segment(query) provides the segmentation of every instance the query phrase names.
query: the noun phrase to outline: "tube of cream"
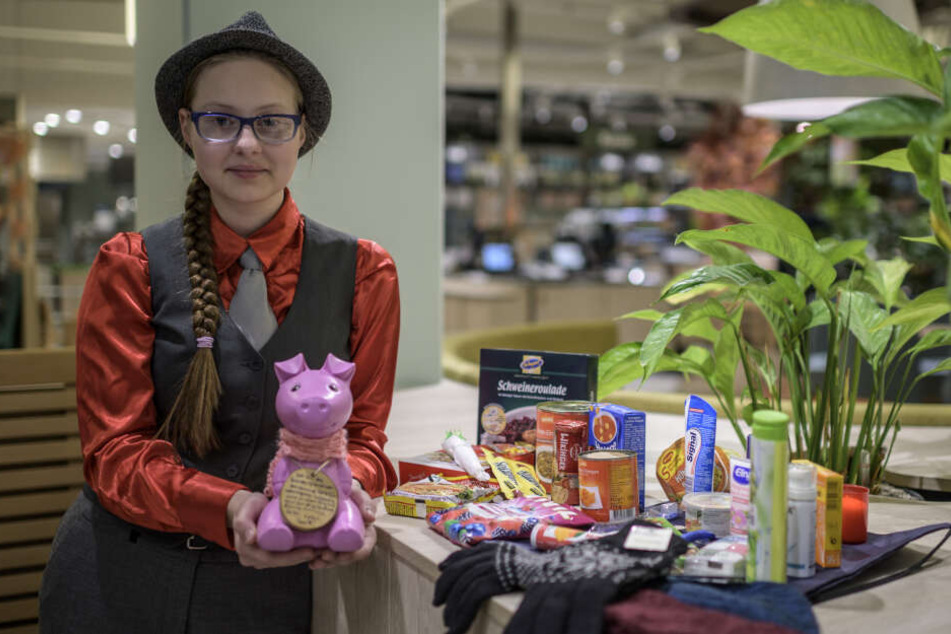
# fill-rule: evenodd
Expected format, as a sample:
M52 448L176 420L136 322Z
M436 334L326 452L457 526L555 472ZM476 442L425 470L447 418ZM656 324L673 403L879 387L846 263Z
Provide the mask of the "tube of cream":
M685 457L685 493L704 492L712 492L715 454L716 412L711 405L696 395L690 395L685 403L685 415L686 425L684 449Z

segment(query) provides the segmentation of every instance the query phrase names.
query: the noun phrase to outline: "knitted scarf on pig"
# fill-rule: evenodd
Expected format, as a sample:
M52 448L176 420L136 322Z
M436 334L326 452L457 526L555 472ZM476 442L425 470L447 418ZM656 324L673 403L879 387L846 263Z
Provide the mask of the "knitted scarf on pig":
M279 434L278 449L269 466L267 477L267 482L264 492L268 498L274 498L273 474L278 463L286 457L303 462L321 462L331 459L345 459L347 455L347 433L345 427L325 438L309 438L296 434L285 428L281 428Z

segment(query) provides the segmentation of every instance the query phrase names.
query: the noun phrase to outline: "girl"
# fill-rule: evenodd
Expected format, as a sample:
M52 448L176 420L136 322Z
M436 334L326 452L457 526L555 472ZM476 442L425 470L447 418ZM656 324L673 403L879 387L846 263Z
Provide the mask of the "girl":
M77 398L87 487L66 514L55 539L40 594L42 632L310 632L311 569L366 558L376 542L371 499L396 482L393 469L383 452L385 422L390 408L399 332L399 302L395 263L381 246L340 233L301 216L287 188L299 156L312 149L326 128L330 113L330 90L314 64L274 34L260 15L251 11L229 27L188 44L165 61L156 78L156 99L161 117L175 140L195 159L197 170L186 193L184 214L136 233L119 234L103 246L90 272L80 308L77 341ZM319 367L328 353L355 362L354 409L348 424L348 460L354 476L351 495L368 523L362 548L345 554L305 549L270 554L255 545L255 524L267 500L261 493L279 428L274 409L277 381L272 364L303 351L310 367Z

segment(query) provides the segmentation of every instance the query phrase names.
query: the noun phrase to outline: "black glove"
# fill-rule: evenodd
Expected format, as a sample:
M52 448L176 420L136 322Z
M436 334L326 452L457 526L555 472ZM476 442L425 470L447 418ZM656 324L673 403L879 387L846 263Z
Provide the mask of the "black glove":
M538 553L512 543L482 542L474 548L453 553L438 565L442 572L435 586L434 605L446 604L443 619L451 634L462 634L469 628L483 602L492 596L523 589L525 596L506 628L505 633L588 634L601 632L604 605L629 595L640 586L666 574L675 558L686 551L686 542L673 534L665 551L625 549L623 545L632 525L641 525L656 529L656 525L638 520L624 525L618 533L596 540L575 544L556 550Z

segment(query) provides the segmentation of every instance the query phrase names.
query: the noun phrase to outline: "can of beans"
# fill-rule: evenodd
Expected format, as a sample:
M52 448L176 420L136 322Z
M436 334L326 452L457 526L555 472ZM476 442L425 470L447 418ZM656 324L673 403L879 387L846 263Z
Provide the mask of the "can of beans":
M552 500L563 504L574 505L579 505L578 486L578 455L587 449L588 427L587 422L578 420L562 419L555 421L554 432L554 450L555 472L552 483L551 496Z
M636 452L627 450L594 450L580 454L578 459L579 469L579 489L580 505L583 511L598 522L609 522L624 521L635 518L638 512L638 481Z
M581 421L587 424L589 413L590 403L586 401L549 401L540 403L536 407L536 434L535 467L538 479L547 492L551 493L552 482L556 472L554 440L555 440L555 421Z

